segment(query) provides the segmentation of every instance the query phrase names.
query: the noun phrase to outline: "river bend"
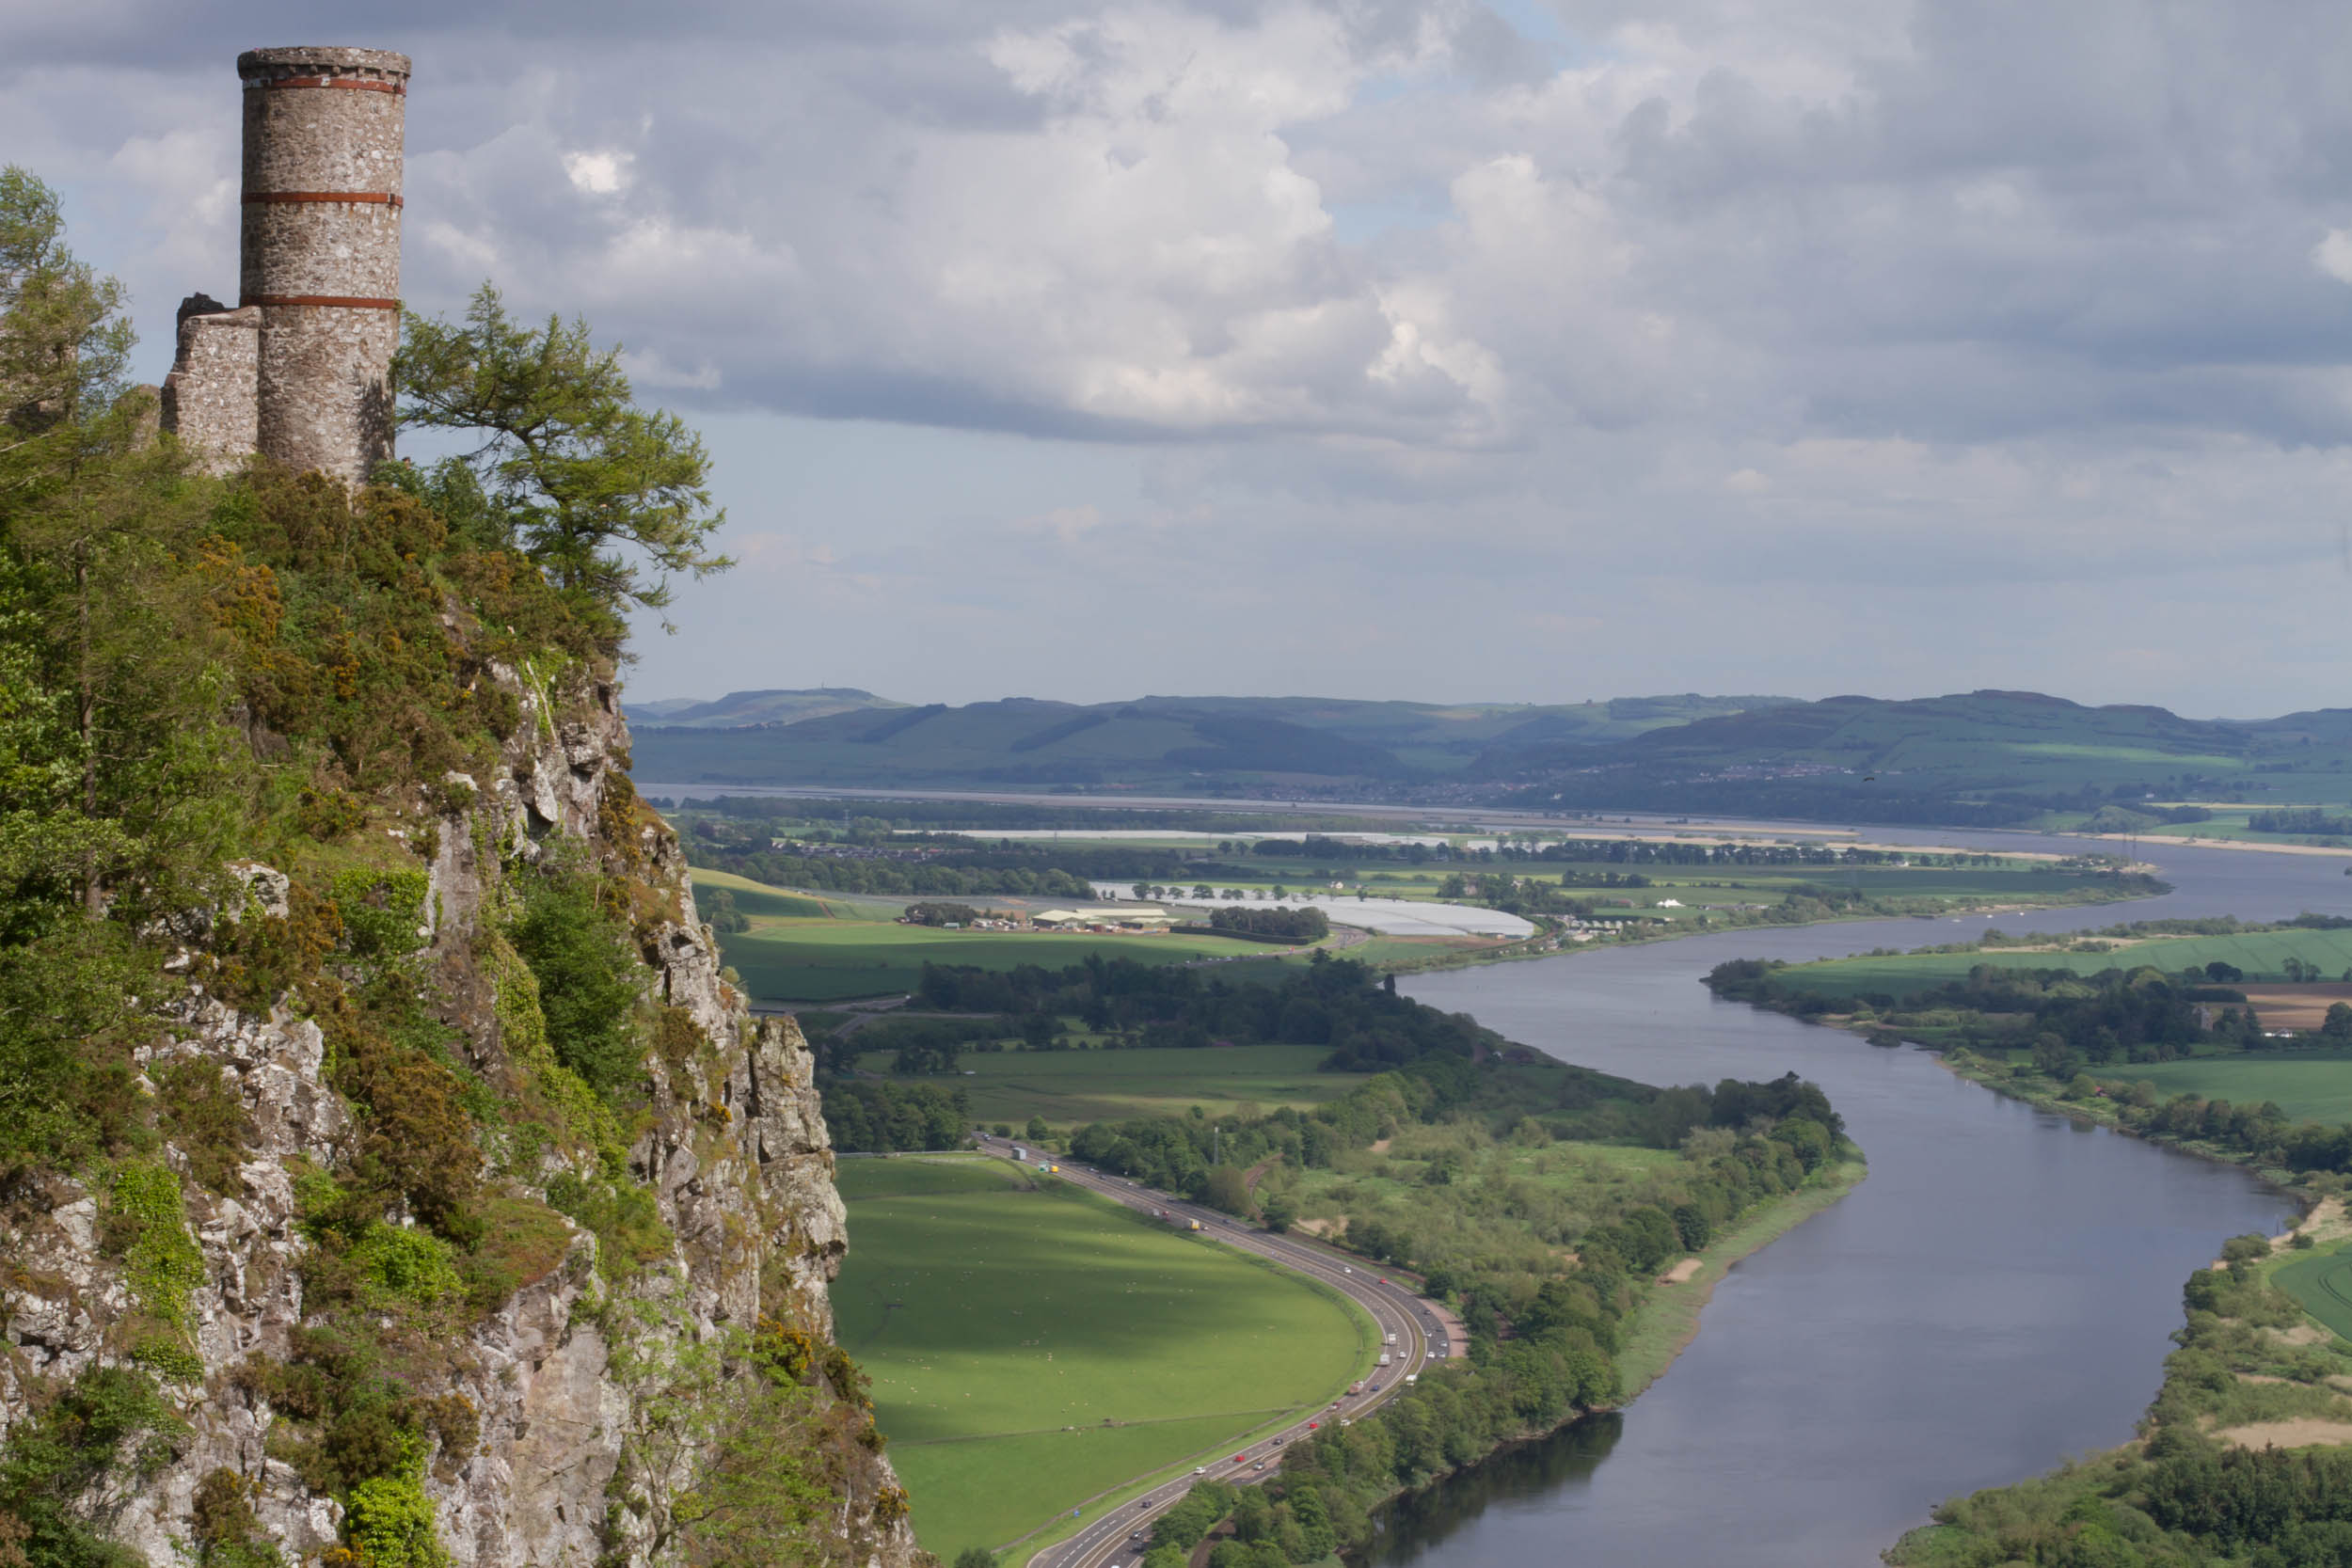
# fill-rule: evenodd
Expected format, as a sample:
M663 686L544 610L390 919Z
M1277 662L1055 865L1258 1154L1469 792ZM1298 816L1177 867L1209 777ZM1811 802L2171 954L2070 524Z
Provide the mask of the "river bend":
M1624 1415L1589 1421L1394 1511L1375 1568L1514 1568L1565 1560L1584 1568L1702 1564L1736 1568L1862 1568L1946 1496L2031 1476L2071 1455L2122 1442L2157 1388L2185 1280L2230 1234L2280 1228L2293 1206L2241 1172L2039 1112L1945 1072L1926 1053L1871 1048L1855 1037L1713 999L1698 981L1713 964L1734 957L1804 958L1956 940L1962 923L1900 920L1739 932L1400 979L1400 989L1568 1061L1660 1085L1800 1073L1823 1086L1869 1158L1870 1178L1840 1203L1734 1268L1717 1289L1693 1346ZM2352 913L2352 884L2338 859L2142 846L2177 891L2157 900L2001 919L2006 928L2057 931L2160 915ZM1917 842L2079 852L2081 841L1933 832Z

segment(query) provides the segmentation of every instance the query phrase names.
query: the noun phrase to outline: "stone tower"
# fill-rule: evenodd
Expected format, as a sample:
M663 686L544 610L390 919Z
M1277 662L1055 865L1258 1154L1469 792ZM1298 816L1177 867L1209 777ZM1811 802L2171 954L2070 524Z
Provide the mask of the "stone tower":
M224 470L255 451L295 470L316 469L356 485L393 451L390 365L399 335L399 269L406 55L342 46L247 51L236 63L245 85L240 288L236 309L197 294L182 306L177 358L164 391L164 422Z

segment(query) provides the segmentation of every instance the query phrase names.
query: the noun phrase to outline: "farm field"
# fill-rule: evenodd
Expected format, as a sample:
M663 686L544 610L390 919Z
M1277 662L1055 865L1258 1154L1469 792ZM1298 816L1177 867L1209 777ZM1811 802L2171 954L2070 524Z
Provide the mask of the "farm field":
M914 1525L925 1548L948 1558L969 1545L999 1546L1132 1476L1225 1445L1282 1414L1327 1400L1369 1361L1374 1332L1343 1300L1210 1243L1184 1239L1048 1178L1027 1179L1002 1163L963 1156L842 1160L838 1176L854 1242L833 1295L839 1340L870 1374L879 1420L912 1497Z
M2340 1338L2352 1339L2352 1245L2340 1244L2331 1250L2317 1252L2279 1267L2271 1274L2271 1282L2294 1296L2311 1316L2334 1332Z
M2235 1105L2255 1105L2273 1101L2294 1120L2311 1119L2331 1124L2352 1121L2352 1051L2299 1051L2236 1053L2115 1067L2114 1073L2153 1083L2160 1099L2189 1092L2208 1100L2225 1100Z
M720 935L722 958L739 972L748 993L756 1001L831 1001L912 990L926 961L1007 971L1026 963L1054 968L1081 963L1092 953L1155 965L1210 958L1264 957L1264 944L1184 934L1120 936L1046 932L954 931L873 920L755 917L750 931Z
M706 887L729 889L739 910L755 920L763 916L802 917L822 916L846 920L894 921L911 899L882 895L783 889L734 874L704 867L693 867L689 874L698 892Z
M967 1094L975 1121L1023 1124L1035 1116L1064 1131L1090 1121L1184 1114L1196 1103L1210 1115L1229 1115L1247 1102L1268 1112L1283 1105L1305 1107L1337 1097L1362 1083L1360 1075L1316 1072L1316 1065L1330 1053L1327 1045L1257 1044L1200 1050L1164 1049L966 1053L959 1066L972 1075L953 1081ZM892 1053L877 1052L861 1058L862 1069L885 1072Z
M2004 950L1839 959L1788 968L1779 976L1789 987L1835 996L1884 993L1899 997L1963 977L1977 964L2030 969L2070 969L2086 975L2112 968L2154 967L2169 974L2216 961L2235 965L2249 980L2283 978L2283 961L2293 956L2332 976L2352 967L2352 930L2292 930L2241 935L2153 939L2099 953Z
M2266 1027L2299 1029L2318 1029L2325 1022L2328 1009L2338 1001L2352 1005L2352 984L2321 982L2268 987L2243 987L2249 1004L2255 1008Z

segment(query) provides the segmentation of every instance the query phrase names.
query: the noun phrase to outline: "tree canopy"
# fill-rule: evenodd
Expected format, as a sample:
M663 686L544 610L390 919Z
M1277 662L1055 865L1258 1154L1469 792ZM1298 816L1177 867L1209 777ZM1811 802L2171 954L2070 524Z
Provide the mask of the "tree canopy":
M497 535L484 544L516 544L566 595L605 609L616 619L632 608L661 609L670 603L669 578L681 573L699 578L733 564L709 546L725 515L710 500L707 455L701 439L674 414L637 406L619 347L598 348L584 320L552 317L535 329L509 316L498 289L487 283L474 294L461 323L408 314L395 370L402 428L450 431L478 443L435 475L450 512L470 513Z

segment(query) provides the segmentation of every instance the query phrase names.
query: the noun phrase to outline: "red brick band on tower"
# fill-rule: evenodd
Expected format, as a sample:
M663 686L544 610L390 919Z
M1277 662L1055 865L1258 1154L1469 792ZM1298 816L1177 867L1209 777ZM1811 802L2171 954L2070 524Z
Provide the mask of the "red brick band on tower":
M359 296L281 295L240 296L240 306L318 306L349 309L396 311L402 308L401 300Z
M350 202L388 204L394 207L405 206L404 198L397 194L381 192L298 192L294 191L262 192L248 191L242 194L241 200L244 204L317 202Z
M294 88L336 88L374 91L405 96L406 91L405 83L315 76L271 79L262 82L261 86L272 90Z
M256 448L295 470L317 469L357 484L392 452L391 358L397 346L405 99L410 61L389 51L319 47L256 50L238 56L246 91L240 300L261 310Z

